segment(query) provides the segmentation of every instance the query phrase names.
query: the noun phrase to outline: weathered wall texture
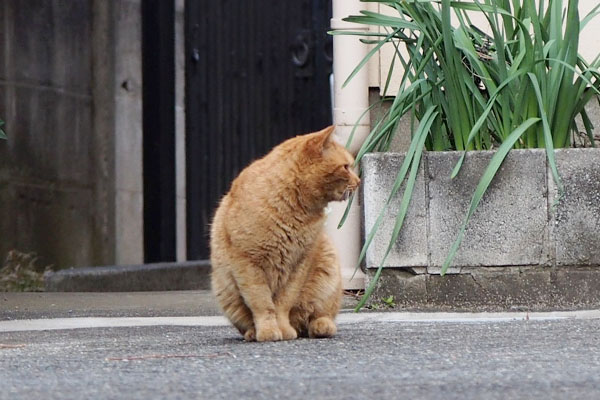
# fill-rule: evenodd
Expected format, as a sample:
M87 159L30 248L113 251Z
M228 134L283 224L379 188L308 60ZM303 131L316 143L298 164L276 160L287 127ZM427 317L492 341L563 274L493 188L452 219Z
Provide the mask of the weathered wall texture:
M115 251L114 262L118 264L134 264L143 262L143 222L142 111L142 99L141 0L119 0L108 2L113 4L112 19L108 24L114 32L107 45L113 48L111 63L114 67L113 76L108 76L109 102L112 112L112 126L107 126L108 134L114 134L115 140L113 152L115 156L115 222L114 247ZM107 0L95 0L98 2Z
M450 174L459 157L460 152L426 152L423 157L404 224L387 260L375 296L395 295L399 304L412 307L467 307L476 306L501 308L525 305L541 309L600 305L600 237L597 233L600 222L600 149L558 149L554 155L565 192L560 195L542 149L516 150L509 153L468 224L460 247L445 277L440 277L440 270L465 218L473 193L492 156L493 152L468 152L458 177L451 179ZM363 195L365 236L374 225L390 192L404 158L400 153L372 153L363 158L363 181L361 188ZM366 256L367 277L371 278L384 257L401 203L403 187L393 198Z
M458 267L449 273L459 273L462 267L549 266L553 267L570 266L600 267L600 237L596 234L600 219L600 169L598 165L600 149L559 149L555 153L558 170L565 192L559 196L543 149L515 150L509 153L469 221L460 247L451 264ZM422 159L404 226L384 266L389 267L425 267L428 273L438 274L458 234L467 212L474 192L494 152L468 152L460 172L454 179L449 176L459 159L461 152L425 152ZM363 159L363 185L365 230L366 234L375 223L388 197L404 158L402 153L371 153ZM402 187L389 205L373 243L366 255L367 268L378 268L385 253L404 191Z
M95 192L91 184L94 179L95 169L88 156L95 150L91 130L93 116L92 83L92 1L4 1L0 3L0 52L2 60L0 64L0 113L7 123L6 128L10 140L0 143L0 257L4 256L9 249L16 248L22 251L35 251L42 255L44 262L77 265L85 263L94 257L92 221Z
M42 263L64 267L113 263L121 253L134 254L130 261L140 261L136 249L116 247L115 232L133 218L123 212L128 206L141 214L141 197L136 197L136 191L140 193L141 166L136 170L136 154L141 154L141 105L141 78L139 60L134 57L115 62L120 54L140 53L136 41L139 1L79 0L5 0L0 2L0 118L6 121L6 131L10 140L0 142L0 260L11 249L39 253Z

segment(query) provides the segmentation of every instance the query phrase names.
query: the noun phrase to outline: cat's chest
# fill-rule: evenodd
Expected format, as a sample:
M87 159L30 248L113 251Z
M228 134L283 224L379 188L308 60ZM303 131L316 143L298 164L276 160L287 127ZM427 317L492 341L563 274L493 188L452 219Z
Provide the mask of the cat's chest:
M323 229L323 221L319 220L307 221L298 220L291 218L280 218L276 225L275 230L283 241L291 244L306 245L314 241Z
M313 246L322 233L324 221L321 218L307 221L290 218L286 219L278 218L273 227L273 238L277 248L272 248L277 264L294 264L300 261Z

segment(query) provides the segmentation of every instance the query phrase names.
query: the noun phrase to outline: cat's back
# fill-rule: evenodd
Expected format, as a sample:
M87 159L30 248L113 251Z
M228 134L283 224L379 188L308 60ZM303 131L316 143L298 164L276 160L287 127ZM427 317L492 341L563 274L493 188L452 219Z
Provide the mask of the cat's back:
M286 154L280 150L281 145L275 148L269 153L263 157L254 161L242 170L238 176L232 181L230 189L223 198L217 210L217 214L223 209L222 213L241 212L239 211L247 212L253 209L261 209L265 201L273 197L274 192L278 191L278 187L291 184L286 179L285 175L288 168L289 158L286 158Z
M260 239L270 231L269 225L287 217L289 212L290 204L281 198L286 196L283 192L289 191L293 187L295 179L291 171L294 158L294 144L292 139L279 145L264 157L253 162L243 170L234 180L229 191L222 199L215 213L211 229L211 252L219 251L222 247L232 245L236 240L240 241L253 242Z

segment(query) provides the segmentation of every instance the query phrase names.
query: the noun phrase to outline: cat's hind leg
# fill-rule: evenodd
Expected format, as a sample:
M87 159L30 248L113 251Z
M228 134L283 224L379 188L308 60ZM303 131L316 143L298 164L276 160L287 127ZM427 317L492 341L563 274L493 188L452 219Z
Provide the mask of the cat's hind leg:
M248 341L254 341L256 338L252 313L245 303L233 278L229 273L213 268L212 279L212 286L218 303L222 309L225 315L244 337Z
M334 336L337 332L337 328L334 322L330 317L326 316L322 316L311 320L308 327L308 333L309 337L314 338L326 338Z

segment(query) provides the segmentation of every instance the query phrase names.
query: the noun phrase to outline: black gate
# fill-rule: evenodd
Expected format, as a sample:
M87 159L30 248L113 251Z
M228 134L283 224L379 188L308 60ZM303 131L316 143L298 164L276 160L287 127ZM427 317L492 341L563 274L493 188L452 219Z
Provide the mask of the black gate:
M176 260L176 196L175 153L175 40L174 21L175 15L174 0L143 0L142 5L142 39L143 109L143 143L144 227L144 262L172 261Z
M220 198L228 190L231 180L251 161L263 155L278 143L291 136L320 129L331 123L331 101L329 79L332 61L332 40L327 34L331 16L331 0L302 0L288 1L266 0L222 0L216 1L186 0L186 71L187 239L188 259L208 258L209 223Z

